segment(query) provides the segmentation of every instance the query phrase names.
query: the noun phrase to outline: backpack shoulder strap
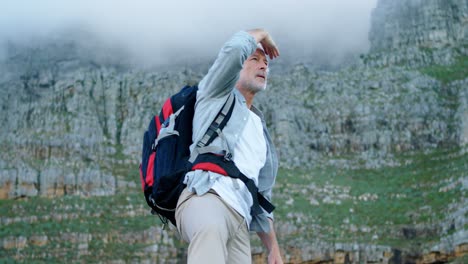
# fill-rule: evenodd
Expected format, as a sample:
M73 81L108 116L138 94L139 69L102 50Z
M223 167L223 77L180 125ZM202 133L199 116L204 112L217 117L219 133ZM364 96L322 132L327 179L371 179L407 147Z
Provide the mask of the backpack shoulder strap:
M234 94L231 93L228 97L227 100L211 124L208 128L201 140L197 142L196 146L190 157L189 162L194 162L197 156L203 152L213 152L214 149L209 147L209 146L218 136L222 136L222 131L225 126L230 118L232 114L234 106Z

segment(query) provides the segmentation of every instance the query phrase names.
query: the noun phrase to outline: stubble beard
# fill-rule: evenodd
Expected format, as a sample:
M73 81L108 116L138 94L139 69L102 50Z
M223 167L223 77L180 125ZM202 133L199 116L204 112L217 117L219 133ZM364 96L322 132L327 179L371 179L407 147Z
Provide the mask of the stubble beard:
M247 86L248 88L251 92L256 93L266 90L267 84L266 78L265 81L262 83L259 82L255 80L251 80L248 86Z

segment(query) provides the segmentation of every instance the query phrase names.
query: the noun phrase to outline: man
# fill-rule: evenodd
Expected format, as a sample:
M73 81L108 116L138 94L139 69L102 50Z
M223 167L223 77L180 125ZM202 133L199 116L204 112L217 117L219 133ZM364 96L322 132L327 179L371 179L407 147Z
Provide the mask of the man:
M270 200L278 165L276 153L268 132L261 112L253 106L253 99L257 93L266 89L268 70L268 56L273 59L279 56L279 50L267 31L260 29L238 32L224 45L206 76L199 83L193 123L193 142L197 142L201 139L229 96L234 93L234 108L232 114L222 132L210 145L224 150L217 154L230 153L235 164L242 173L254 181L260 193ZM256 231L268 251L268 263L283 263L273 226L273 215L263 210L259 215L249 213L254 200L242 180L224 176L215 172L204 170L195 170L186 174L184 181L187 187L180 196L176 210L177 227L183 239L189 242L188 255L188 263L251 263L251 254L249 236L249 230ZM191 147L192 153L196 147L195 143Z

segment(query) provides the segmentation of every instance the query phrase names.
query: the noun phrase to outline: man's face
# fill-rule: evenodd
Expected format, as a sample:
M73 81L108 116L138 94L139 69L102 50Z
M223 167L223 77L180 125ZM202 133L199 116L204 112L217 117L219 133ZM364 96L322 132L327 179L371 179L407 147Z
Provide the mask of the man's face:
M257 49L243 64L243 68L240 72L240 76L238 82L239 88L248 90L255 93L266 89L267 82L268 66L268 61L264 53L261 49Z

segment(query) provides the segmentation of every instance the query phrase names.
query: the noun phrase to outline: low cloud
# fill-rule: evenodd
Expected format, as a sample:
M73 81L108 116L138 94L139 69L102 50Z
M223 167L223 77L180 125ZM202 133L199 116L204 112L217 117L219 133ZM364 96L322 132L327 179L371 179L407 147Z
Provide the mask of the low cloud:
M65 32L71 28L82 28L93 33L104 43L126 48L135 60L144 64L157 65L166 64L176 60L184 60L213 58L224 42L234 33L239 30L261 27L267 29L279 45L283 60L300 60L316 54L336 58L351 53L363 53L369 49L368 35L371 11L375 7L377 0L360 0L356 1L336 0L323 1L313 0L284 1L276 0L264 1L240 0L227 3L213 0L191 1L186 0L164 1L128 1L108 0L56 1L50 0L34 1L4 1L0 15L0 42L29 42L35 38L49 38L58 32Z

